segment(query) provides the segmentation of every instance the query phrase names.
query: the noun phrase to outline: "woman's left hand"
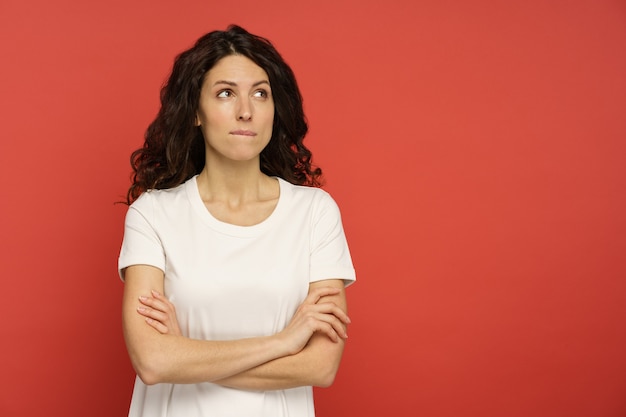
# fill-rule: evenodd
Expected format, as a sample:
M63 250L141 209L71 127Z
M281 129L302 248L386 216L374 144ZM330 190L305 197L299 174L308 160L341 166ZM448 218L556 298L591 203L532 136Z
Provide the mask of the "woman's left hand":
M177 319L174 305L159 292L152 290L152 297L143 296L138 298L142 305L137 309L138 313L145 317L148 324L162 334L182 335Z

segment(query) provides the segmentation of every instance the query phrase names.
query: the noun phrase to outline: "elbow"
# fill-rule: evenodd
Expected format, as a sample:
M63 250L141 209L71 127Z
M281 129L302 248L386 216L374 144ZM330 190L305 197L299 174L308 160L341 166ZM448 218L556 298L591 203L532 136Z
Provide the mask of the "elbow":
M137 375L145 385L154 385L160 383L166 382L164 367L159 365L160 361L155 355L151 355L151 357L141 357L133 358L132 363L134 369Z
M308 385L323 388L328 388L333 384L341 363L344 345L344 342L335 343L320 337L315 345L315 349L311 346L310 352L314 355L312 362L314 368L309 375L314 379Z
M329 363L319 367L316 375L316 379L313 385L320 388L328 388L333 384L339 368L339 363L334 363L330 360Z
M154 385L163 382L157 373L152 370L144 368L137 367L135 368L138 378L146 385Z
M327 375L326 377L320 378L318 382L315 386L321 388L327 388L331 386L333 384L335 376L333 375Z

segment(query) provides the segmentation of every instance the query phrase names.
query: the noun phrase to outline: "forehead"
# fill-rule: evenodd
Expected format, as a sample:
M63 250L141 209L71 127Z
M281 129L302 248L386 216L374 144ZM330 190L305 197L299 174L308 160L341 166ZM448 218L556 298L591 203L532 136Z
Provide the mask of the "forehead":
M241 55L229 55L219 60L207 73L205 79L205 83L211 86L215 83L221 81L233 82L237 84L252 84L261 81L269 81L268 77L265 71L250 59Z

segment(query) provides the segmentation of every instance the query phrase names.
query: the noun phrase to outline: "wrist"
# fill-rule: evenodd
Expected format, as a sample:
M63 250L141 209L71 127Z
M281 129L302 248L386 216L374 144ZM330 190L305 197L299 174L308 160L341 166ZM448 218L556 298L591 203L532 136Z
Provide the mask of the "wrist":
M269 337L272 351L276 352L277 357L281 357L290 356L297 353L298 351L290 342L287 336L282 332L281 332Z

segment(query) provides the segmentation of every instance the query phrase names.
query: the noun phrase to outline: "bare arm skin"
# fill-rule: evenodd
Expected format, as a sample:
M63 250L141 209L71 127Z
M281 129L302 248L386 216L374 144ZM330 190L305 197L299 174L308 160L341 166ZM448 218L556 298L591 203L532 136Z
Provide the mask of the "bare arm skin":
M345 336L344 323L350 322L343 310L333 303L316 303L323 297L336 296L341 290L329 286L318 288L311 292L305 305L284 331L272 336L226 341L207 341L191 339L181 336L176 327L166 333L159 331L159 323L167 329L160 319L159 305L165 298L151 296L153 290L163 294L163 271L143 264L126 268L123 307L123 328L130 359L139 377L147 384L166 382L173 383L192 383L221 381L280 358L296 355L303 350L313 335L321 334L331 343L340 344L340 339Z
M335 342L323 333L315 333L304 348L295 355L285 356L216 382L219 384L233 388L259 390L269 390L284 389L307 385L322 387L329 387L333 382L339 367L347 335L344 330L344 338L340 338ZM326 280L310 284L310 292L317 289L327 287L339 288L342 292L322 297L317 303L333 303L347 313L347 306L343 280Z

